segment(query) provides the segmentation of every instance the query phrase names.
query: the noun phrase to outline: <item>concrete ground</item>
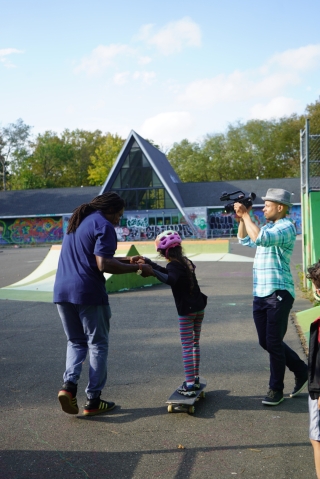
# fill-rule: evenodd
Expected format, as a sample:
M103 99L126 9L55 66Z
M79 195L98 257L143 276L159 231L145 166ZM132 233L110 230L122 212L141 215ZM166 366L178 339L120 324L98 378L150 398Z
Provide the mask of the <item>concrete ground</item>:
M1 407L0 430L0 479L76 479L81 478L100 479L199 478L218 479L236 477L250 479L315 479L312 449L308 439L307 392L291 400L288 396L294 385L293 374L287 371L285 381L285 401L276 407L262 406L261 401L268 389L269 369L267 354L259 347L252 317L252 263L198 263L197 276L203 292L209 296L201 338L201 373L208 381L206 398L197 403L195 414L168 414L165 401L183 379L183 372L176 311L170 289L163 285L145 289L109 295L112 311L107 385L102 397L116 402L117 408L107 415L94 417L68 416L61 411L57 398L65 363L66 339L54 304L0 300L0 401ZM50 248L1 249L0 257L0 288L26 277L42 260ZM290 320L286 342L305 358L295 327ZM84 405L87 367L85 363L78 391L78 406ZM299 285L296 265L301 264L301 242L297 241L291 268ZM254 251L231 242L230 253L253 256ZM311 304L298 293L293 310L307 309Z

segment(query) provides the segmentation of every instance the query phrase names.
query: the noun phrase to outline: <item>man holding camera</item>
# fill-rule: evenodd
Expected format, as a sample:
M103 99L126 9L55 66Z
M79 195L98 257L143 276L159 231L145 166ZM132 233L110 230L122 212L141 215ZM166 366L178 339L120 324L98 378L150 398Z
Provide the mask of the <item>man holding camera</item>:
M306 387L308 378L307 366L299 357L283 340L287 329L289 314L293 304L295 295L293 278L290 269L290 261L296 238L296 231L292 222L285 217L290 206L290 192L283 189L269 188L265 197L261 198L266 202L263 211L268 223L260 228L252 221L249 212L251 208L247 208L240 202L234 203L234 209L239 219L238 237L239 242L243 245L257 248L253 266L253 316L258 335L260 345L269 353L270 365L270 373L269 390L262 403L266 405L275 406L283 401L284 378L286 365L295 375L295 386L289 397L294 397Z

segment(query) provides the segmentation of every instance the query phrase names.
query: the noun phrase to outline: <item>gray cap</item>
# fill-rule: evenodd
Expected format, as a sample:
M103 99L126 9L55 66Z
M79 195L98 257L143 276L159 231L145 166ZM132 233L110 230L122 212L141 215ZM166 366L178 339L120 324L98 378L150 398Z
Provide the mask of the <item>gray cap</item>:
M290 202L291 198L291 193L288 191L283 189L273 188L269 188L267 191L266 196L261 198L265 201L268 201L275 202L289 206L292 206L292 203Z

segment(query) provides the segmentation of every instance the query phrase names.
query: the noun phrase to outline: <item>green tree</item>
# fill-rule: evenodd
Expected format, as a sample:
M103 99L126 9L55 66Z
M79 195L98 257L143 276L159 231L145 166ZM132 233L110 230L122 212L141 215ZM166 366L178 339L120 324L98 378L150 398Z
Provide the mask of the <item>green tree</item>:
M230 165L227 156L226 143L226 139L224 134L212 134L214 135L207 134L202 144L202 148L204 156L208 161L207 163L208 181L223 181L227 179L230 175Z
M320 99L315 102L315 103L307 105L306 110L306 115L309 120L310 126L310 130L311 134L320 134Z
M73 153L72 161L69 162L67 166L68 170L68 186L88 186L89 184L88 173L91 162L91 158L95 153L95 151L105 142L105 137L100 130L96 130L93 132L77 129L72 132L67 129L62 132L61 140L72 149Z
M0 159L2 167L3 185L3 190L6 190L7 186L7 174L10 173L10 163L13 159L19 152L21 149L25 149L30 135L31 126L25 124L21 118L16 121L16 123L12 123L7 126L2 128L1 134L0 153Z
M169 161L181 180L184 182L193 182L210 181L208 166L209 164L209 158L205 156L200 144L196 142L192 143L185 139L178 143L174 143L167 156Z
M102 143L97 147L94 153L90 158L91 160L91 164L88 168L88 180L91 185L102 185L105 181L117 157L120 152L125 140L116 134L107 133L103 139Z
M70 186L69 179L70 164L73 163L73 159L74 155L72 146L61 139L53 131L47 131L43 134L39 134L36 139L35 143L32 144L33 149L33 153L23 161L23 165L20 168L20 183L24 185L24 188L42 188L65 187Z

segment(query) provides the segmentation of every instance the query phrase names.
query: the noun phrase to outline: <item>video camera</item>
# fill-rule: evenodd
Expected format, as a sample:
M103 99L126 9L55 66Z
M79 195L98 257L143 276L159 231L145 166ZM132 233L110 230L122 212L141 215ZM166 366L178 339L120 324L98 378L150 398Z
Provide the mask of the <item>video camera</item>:
M239 190L232 193L223 192L220 198L220 201L232 201L232 203L227 204L225 207L225 212L228 213L234 213L234 204L237 202L241 203L247 208L251 207L256 197L256 194L252 192L246 198L244 193L243 192ZM236 197L232 197L237 194L240 194Z

